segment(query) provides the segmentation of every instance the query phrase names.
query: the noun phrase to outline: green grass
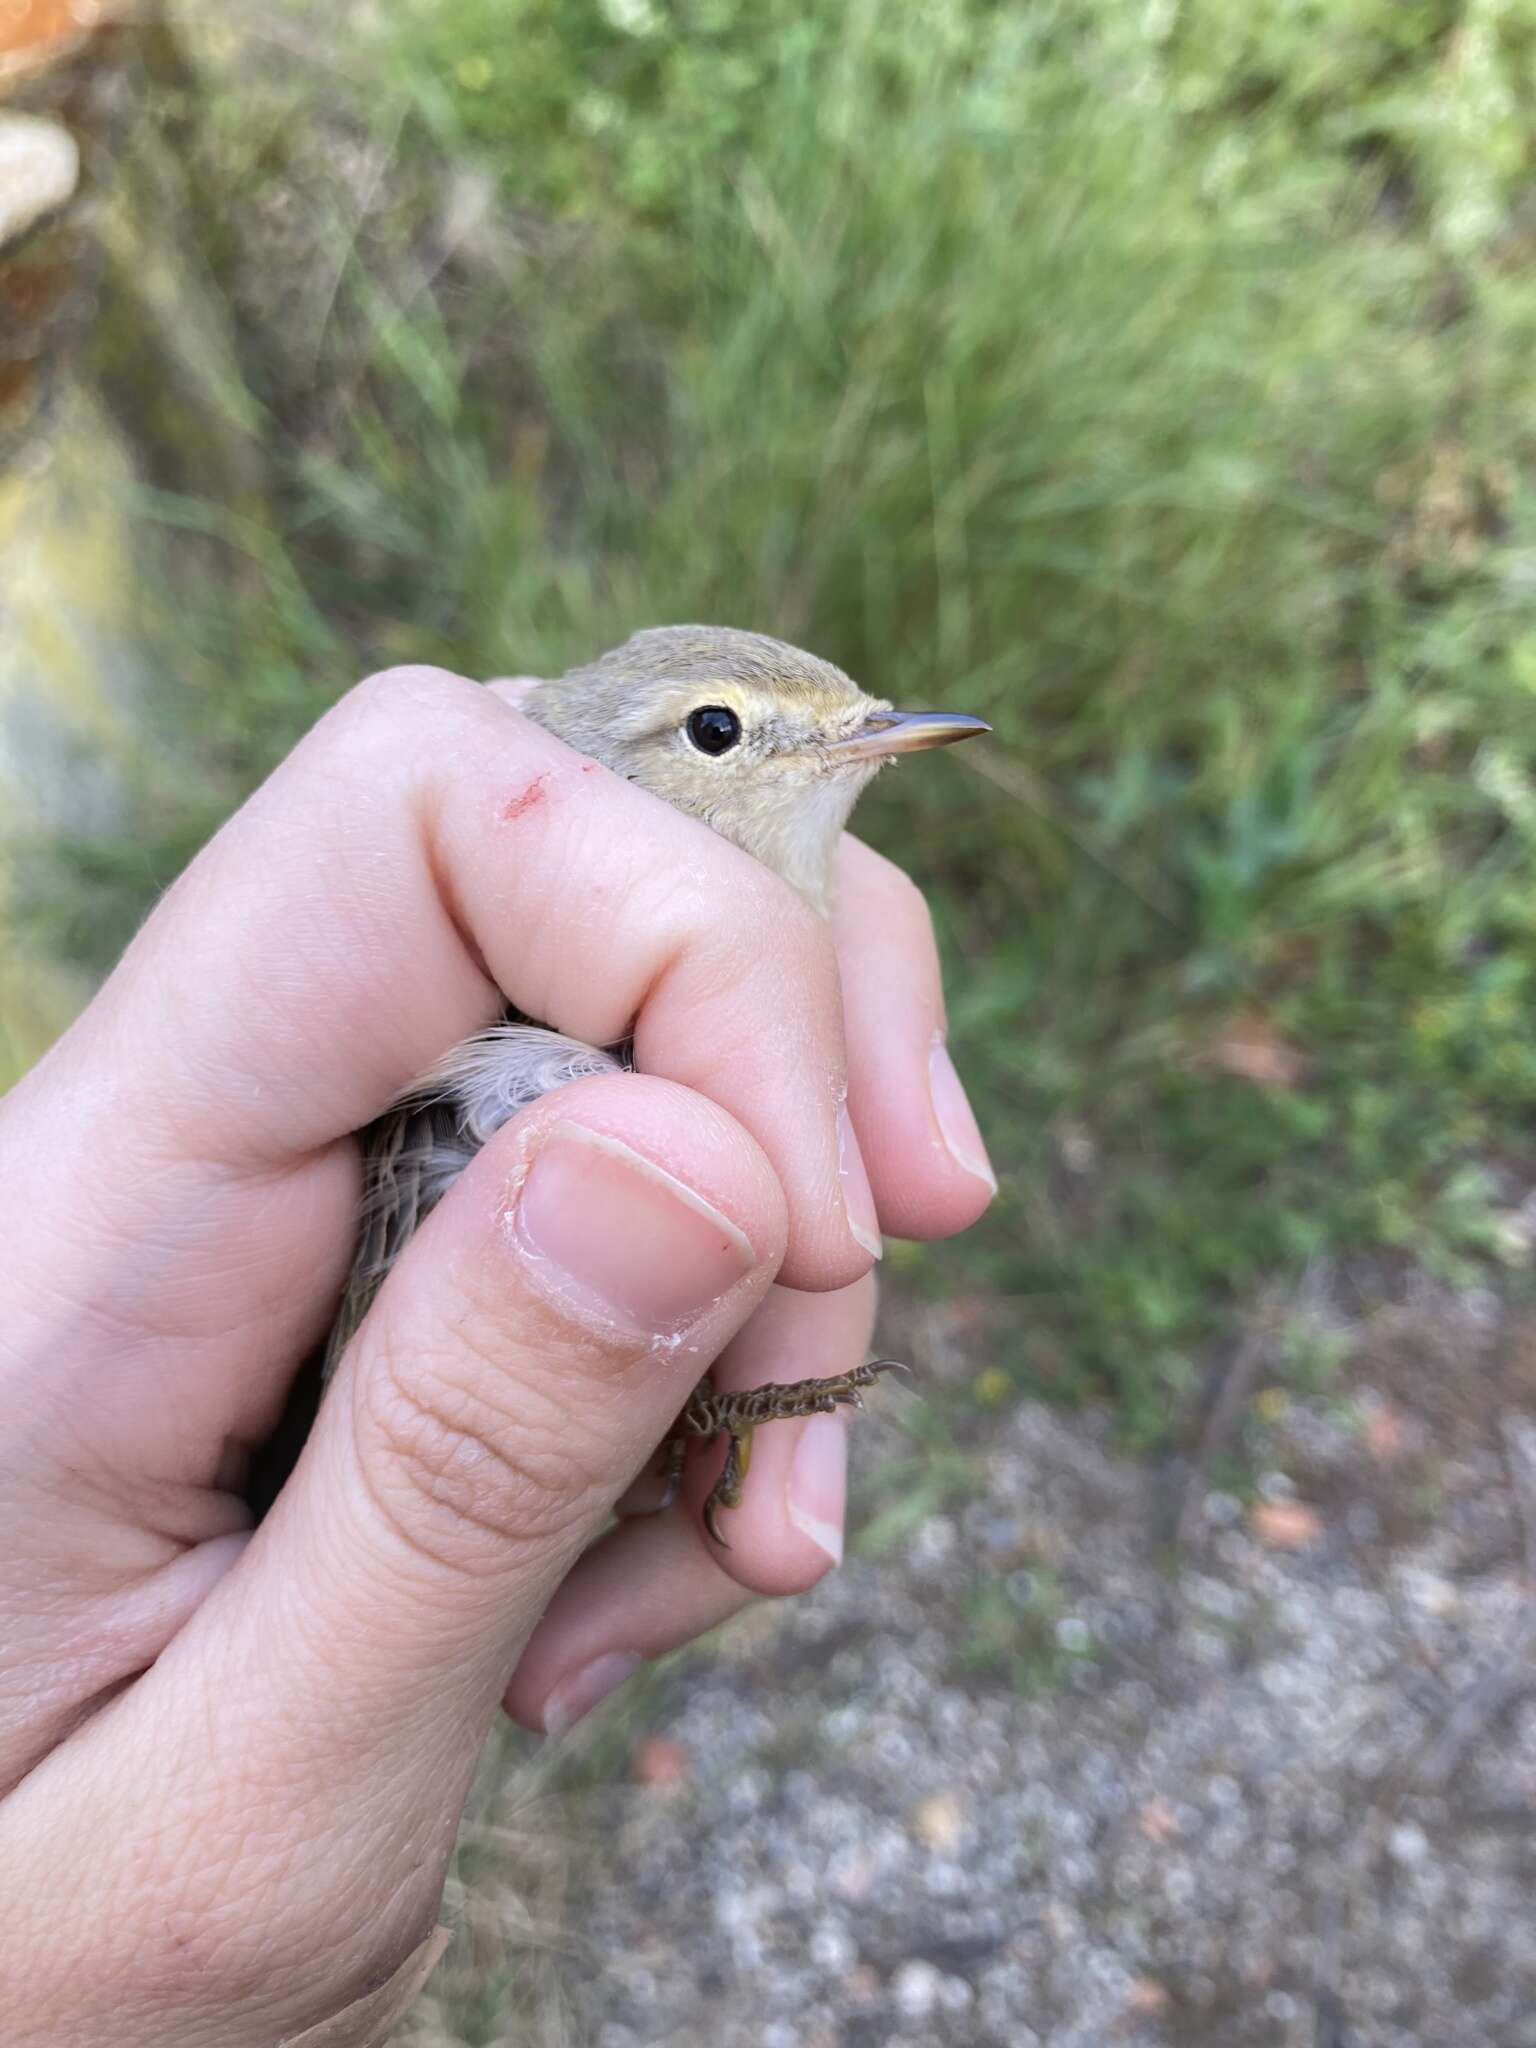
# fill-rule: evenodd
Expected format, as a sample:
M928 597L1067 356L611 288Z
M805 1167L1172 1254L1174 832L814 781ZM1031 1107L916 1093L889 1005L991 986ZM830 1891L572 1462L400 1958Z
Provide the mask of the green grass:
M1536 671L1531 70L1536 0L1286 0L1248 16L1218 0L927 0L927 5L739 0L447 0L398 9L304 67L254 39L215 48L238 85L199 110L161 85L146 96L140 152L172 142L193 180L212 304L227 316L268 459L266 514L206 504L182 485L146 501L145 535L176 595L150 622L168 679L140 825L124 843L56 850L36 910L55 946L100 961L136 906L336 690L375 663L424 658L478 673L558 667L646 622L711 617L800 639L899 701L966 708L995 722L991 751L887 777L863 823L932 890L949 960L955 1040L1005 1176L1005 1198L973 1241L905 1262L915 1284L1018 1296L1000 1364L1019 1385L1114 1398L1133 1438L1156 1438L1211 1339L1261 1281L1352 1250L1403 1252L1457 1281L1493 1274L1513 1245L1500 1213L1536 1088ZM1202 1057L1235 1012L1259 1013L1307 1062L1300 1086L1255 1087Z

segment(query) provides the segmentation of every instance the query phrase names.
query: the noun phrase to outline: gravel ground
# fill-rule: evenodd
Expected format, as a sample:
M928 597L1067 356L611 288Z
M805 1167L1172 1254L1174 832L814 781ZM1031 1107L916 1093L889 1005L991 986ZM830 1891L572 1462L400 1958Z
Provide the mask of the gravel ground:
M1367 2048L1536 2043L1536 1676L1530 1572L1536 1541L1536 1332L1485 1297L1415 1289L1347 1310L1353 1360L1325 1398L1256 1393L1248 1407L1249 1498L1210 1489L1201 1470L1154 1470L1112 1455L1103 1419L1027 1406L986 1426L975 1494L876 1559L853 1559L810 1598L751 1617L677 1687L632 1756L640 1783L607 1800L604 1856L628 1872L627 1888L590 1893L590 1954L602 1961L578 2002L597 2048L937 2048L1094 2048L1094 2044ZM895 1426L874 1420L861 1443L864 1467L895 1446ZM1337 1326L1347 1312L1316 1297L1299 1312ZM1166 1540L1182 1508L1187 1540Z
M1487 1298L1415 1286L1367 1300L1337 1284L1285 1309L1348 1339L1353 1358L1323 1397L1267 1387L1262 1338L1233 1353L1214 1412L1242 1425L1243 1464L1208 1429L1202 1461L1155 1469L1114 1455L1104 1418L1027 1406L986 1424L970 1499L923 1519L879 1557L854 1557L810 1598L752 1614L664 1689L629 1751L630 1782L598 1794L599 1828L573 1879L582 1955L565 1966L569 2038L601 2048L1164 2048L1393 2048L1536 2044L1536 1675L1531 1577L1536 1528L1536 1329ZM930 1314L907 1347L958 1376L975 1371L978 1342ZM861 1422L862 1471L909 1446L895 1423ZM1223 1461L1248 1475L1242 1499L1209 1483Z

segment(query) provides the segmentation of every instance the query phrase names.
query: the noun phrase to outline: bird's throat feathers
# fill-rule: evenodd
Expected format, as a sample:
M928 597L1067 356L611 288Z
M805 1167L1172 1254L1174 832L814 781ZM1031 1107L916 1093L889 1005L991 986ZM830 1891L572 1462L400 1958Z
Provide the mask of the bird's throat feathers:
M836 847L860 793L879 767L871 762L856 770L851 765L818 777L770 784L743 794L736 802L725 800L704 818L713 828L776 871L824 914L830 911Z

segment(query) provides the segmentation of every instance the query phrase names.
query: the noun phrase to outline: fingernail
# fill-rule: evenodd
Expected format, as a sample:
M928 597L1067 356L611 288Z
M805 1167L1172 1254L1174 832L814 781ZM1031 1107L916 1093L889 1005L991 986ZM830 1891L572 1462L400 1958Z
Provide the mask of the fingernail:
M845 1104L839 1111L838 1130L839 1167L848 1226L856 1241L876 1259L883 1257L883 1248L873 1195L848 1111Z
M970 1103L942 1037L935 1037L930 1057L930 1091L935 1117L947 1149L958 1165L985 1183L994 1195L997 1191L997 1181Z
M592 1711L633 1673L643 1661L639 1655L627 1652L612 1652L603 1654L582 1667L551 1691L541 1711L541 1723L546 1737L558 1737Z
M804 1420L792 1458L786 1488L785 1507L788 1520L839 1565L843 1558L847 1460L847 1431L841 1415L814 1415Z
M517 1201L514 1227L526 1255L542 1264L553 1291L581 1306L649 1334L693 1321L753 1269L758 1260L746 1235L694 1190L620 1140L572 1122L551 1124L528 1170Z

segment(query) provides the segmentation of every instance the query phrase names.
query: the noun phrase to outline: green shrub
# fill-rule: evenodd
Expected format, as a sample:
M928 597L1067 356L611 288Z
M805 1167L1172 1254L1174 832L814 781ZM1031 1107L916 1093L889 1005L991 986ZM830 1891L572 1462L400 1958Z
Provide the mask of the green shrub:
M167 758L153 808L180 852L353 674L384 659L437 659L476 673L564 664L642 623L701 616L774 630L818 648L899 701L963 706L996 723L992 748L886 778L868 827L932 887L951 962L956 1041L987 1108L1006 1196L974 1245L920 1262L934 1287L978 1280L1024 1297L1007 1365L1023 1383L1115 1393L1135 1434L1155 1434L1206 1338L1258 1280L1349 1249L1396 1248L1464 1279L1510 1255L1499 1204L1536 1091L1530 846L1536 827L1533 553L1532 0L1293 0L1245 14L1216 0L887 0L881 3L448 0L390 11L338 68L303 71L240 48L241 97L217 99L193 152L253 387L271 412L274 515L226 599L165 610ZM1304 1061L1299 1078L1257 1086L1205 1057L1235 1011L1258 1012ZM272 278L286 259L270 201L287 190L309 207L326 290L296 316ZM56 932L72 930L66 862L45 894ZM162 532L219 521L162 499ZM161 867L147 824L127 872ZM1087 1144L1087 1171L1062 1167L1063 1132Z

